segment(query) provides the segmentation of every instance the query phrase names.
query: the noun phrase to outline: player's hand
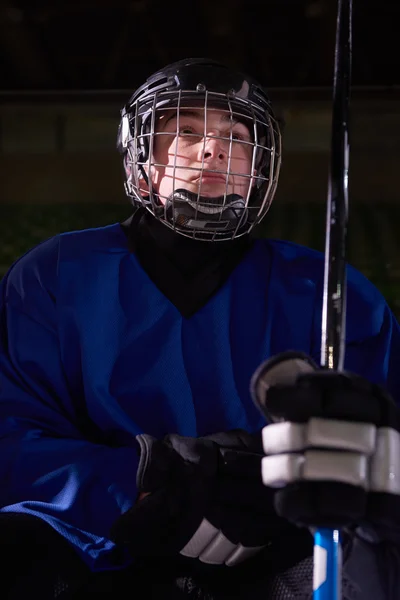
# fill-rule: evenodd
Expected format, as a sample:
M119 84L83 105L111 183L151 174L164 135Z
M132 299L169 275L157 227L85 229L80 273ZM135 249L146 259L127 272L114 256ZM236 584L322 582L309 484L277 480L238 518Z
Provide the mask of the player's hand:
M385 537L390 537L390 530L400 525L400 456L399 411L391 397L384 389L352 374L320 369L300 376L290 385L282 384L268 387L263 403L267 417L277 422L263 428L263 445L266 456L262 462L263 482L276 489L275 506L278 514L298 524L322 527L341 527L367 525L385 532Z
M274 491L264 486L261 480L261 466L262 452L261 433L252 435L240 430L198 438L190 438L170 434L160 441L148 435L140 435L137 439L140 449L140 462L137 477L140 501L117 521L112 531L112 539L118 543L127 545L133 555L143 558L165 557L179 555L216 565L235 565L258 552L263 547L271 545L285 535L297 534L297 528L276 515L273 503ZM304 531L300 537L305 538Z

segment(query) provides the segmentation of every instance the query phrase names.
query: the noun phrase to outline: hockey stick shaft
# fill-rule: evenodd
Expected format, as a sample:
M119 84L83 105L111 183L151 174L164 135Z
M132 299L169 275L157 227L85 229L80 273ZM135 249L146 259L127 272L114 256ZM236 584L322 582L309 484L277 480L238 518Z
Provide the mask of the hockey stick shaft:
M331 145L331 161L328 185L326 225L325 258L321 343L321 366L342 371L344 365L345 343L346 291L346 243L348 216L349 135L349 118L352 42L352 0L339 0L338 7L334 77Z
M346 312L346 244L348 217L349 134L349 117L352 57L352 0L338 0L334 71L330 174L328 180L324 283L321 337L321 367L343 371L345 354ZM314 533L314 600L341 600L341 552L340 535L338 530L320 529Z

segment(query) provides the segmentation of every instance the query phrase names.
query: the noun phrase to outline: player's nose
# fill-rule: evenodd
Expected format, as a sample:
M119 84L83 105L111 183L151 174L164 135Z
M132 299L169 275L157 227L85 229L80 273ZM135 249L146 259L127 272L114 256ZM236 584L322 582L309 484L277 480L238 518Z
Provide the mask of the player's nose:
M201 147L199 149L199 160L203 160L210 161L217 160L222 162L226 160L228 155L228 150L223 140L219 139L214 136L208 136L202 144L201 142Z

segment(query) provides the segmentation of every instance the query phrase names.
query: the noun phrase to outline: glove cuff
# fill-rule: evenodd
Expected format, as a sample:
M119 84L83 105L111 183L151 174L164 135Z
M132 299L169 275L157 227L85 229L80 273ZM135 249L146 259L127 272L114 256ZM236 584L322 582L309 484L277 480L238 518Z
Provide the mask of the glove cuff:
M164 444L151 435L145 434L140 434L135 437L139 448L139 461L136 478L137 487L139 492L153 492L165 486L171 474L171 469L177 458L173 450L169 450Z

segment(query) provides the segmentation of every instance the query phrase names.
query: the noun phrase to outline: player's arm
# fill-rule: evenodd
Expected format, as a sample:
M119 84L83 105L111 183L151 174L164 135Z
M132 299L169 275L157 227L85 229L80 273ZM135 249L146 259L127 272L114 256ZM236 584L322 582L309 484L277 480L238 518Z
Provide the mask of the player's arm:
M398 406L400 406L400 326L398 321L382 295L369 281L366 286L366 279L358 273L356 278L353 274L353 285L349 285L348 294L347 330L346 334L347 340L345 358L345 369L358 374L370 381L384 387L392 396ZM363 289L363 293L360 298L359 289Z
M84 398L73 398L63 370L55 314L55 299L43 282L43 277L32 269L23 275L19 269L11 269L0 285L0 505L2 511L22 512L38 516L49 523L66 537L92 569L100 569L104 566L123 564L128 557L115 554L115 546L107 536L114 521L134 503L137 493L135 479L138 457L134 442L122 447L109 447L85 429L79 406L83 406Z

